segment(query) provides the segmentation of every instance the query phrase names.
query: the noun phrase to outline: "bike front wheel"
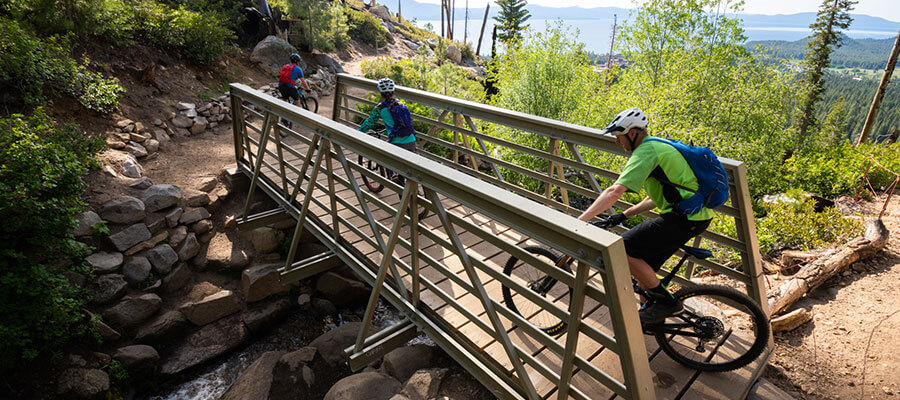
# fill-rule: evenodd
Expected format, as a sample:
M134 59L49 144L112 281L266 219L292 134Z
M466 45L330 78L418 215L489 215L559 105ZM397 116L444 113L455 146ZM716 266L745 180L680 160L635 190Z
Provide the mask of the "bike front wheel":
M698 285L682 289L673 296L684 304L684 311L668 318L663 324L656 325L650 328L662 350L675 361L694 369L715 372L729 371L745 366L761 355L767 345L770 333L769 320L759 305L747 295L729 287L714 285Z
M516 278L537 295L560 305L564 309L568 309L572 294L572 288L559 282L540 269L511 256L505 265L503 273L511 277ZM537 328L550 335L554 335L564 331L567 324L555 315L536 303L504 284L501 289L505 305L512 311L518 314ZM524 250L554 265L560 260L560 256L545 248L534 246L526 246ZM568 272L569 268L566 264L559 267Z
M314 113L318 113L318 101L313 97L303 97L305 98L301 98L301 106L305 109Z

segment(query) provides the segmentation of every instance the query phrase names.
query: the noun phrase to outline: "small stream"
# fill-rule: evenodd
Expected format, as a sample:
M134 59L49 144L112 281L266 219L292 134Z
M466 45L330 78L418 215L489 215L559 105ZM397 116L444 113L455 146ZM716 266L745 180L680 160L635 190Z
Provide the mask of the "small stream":
M339 314L335 317L329 316L323 319L312 318L297 311L267 333L253 339L248 343L228 354L213 360L189 373L177 377L173 380L165 383L159 390L137 394L134 399L143 400L217 400L235 382L243 371L265 352L272 351L295 351L305 346L322 334L346 322L359 320L365 309L360 308L343 315ZM382 329L400 321L401 315L386 302L379 300L373 320L374 325ZM434 344L425 336L413 339L412 343Z

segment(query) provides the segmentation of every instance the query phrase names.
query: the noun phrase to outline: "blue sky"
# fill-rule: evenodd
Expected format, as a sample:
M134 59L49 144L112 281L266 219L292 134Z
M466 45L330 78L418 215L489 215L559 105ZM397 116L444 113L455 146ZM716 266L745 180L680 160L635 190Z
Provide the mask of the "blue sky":
M744 12L754 14L789 14L805 12L816 12L822 0L745 0ZM875 16L894 21L900 21L900 0L859 0L853 13ZM567 7L571 6L590 7L613 7L632 8L634 3L630 0L528 0L529 3L550 7ZM470 7L482 7L489 2L495 3L489 0L468 0ZM415 0L422 3L440 4L440 0ZM456 0L456 7L462 7L466 4L466 0ZM387 4L391 4L395 0L381 0Z

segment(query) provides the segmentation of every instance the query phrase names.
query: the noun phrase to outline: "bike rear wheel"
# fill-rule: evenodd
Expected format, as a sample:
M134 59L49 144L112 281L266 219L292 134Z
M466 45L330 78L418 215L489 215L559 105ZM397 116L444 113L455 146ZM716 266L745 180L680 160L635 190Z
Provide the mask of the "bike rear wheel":
M358 163L364 168L377 174L384 176L384 169L376 162L374 160L368 159L361 155L358 155ZM360 175L364 184L368 189L370 191L374 193L379 193L384 187L379 181L371 180L364 174L360 173Z
M528 288L540 296L557 303L564 309L568 309L573 289L551 277L541 270L514 257L510 257L505 266L503 272L507 275L523 281ZM564 332L567 324L556 316L506 285L502 285L502 292L505 305L511 310L521 316L534 326L546 333L552 335ZM555 264L560 260L560 256L547 249L535 246L529 246L522 248L551 264ZM568 265L563 265L559 267L570 272Z
M673 296L684 303L684 311L667 319L665 323L644 329L653 333L658 344L666 354L679 363L698 370L716 372L729 371L745 366L757 358L764 350L768 342L770 331L768 318L759 306L747 295L729 287L714 285L699 285L679 290Z

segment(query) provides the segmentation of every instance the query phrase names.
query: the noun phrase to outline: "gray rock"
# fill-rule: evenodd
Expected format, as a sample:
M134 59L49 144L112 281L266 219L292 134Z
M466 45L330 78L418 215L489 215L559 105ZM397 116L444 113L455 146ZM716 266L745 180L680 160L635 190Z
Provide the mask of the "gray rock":
M133 132L129 134L129 139L134 142L139 143L144 143L147 139L147 137L137 132Z
M348 347L355 344L356 338L361 328L361 322L348 322L314 339L308 346L315 347L327 362L332 365L342 365L347 360L343 350ZM368 330L370 335L375 333L379 330L371 325Z
M143 282L148 279L152 268L150 263L145 257L138 256L127 259L122 269L125 281L134 286Z
M385 21L391 21L390 11L383 5L378 5L367 9L370 13L375 15Z
M146 343L160 345L169 344L177 339L188 329L189 325L188 321L180 311L172 310L161 315L141 327L135 337L135 340L139 343Z
M147 212L154 212L159 211L176 204L182 196L182 190L176 186L167 184L157 184L149 188L142 194L141 199L145 204Z
M135 297L126 297L120 302L103 313L104 320L109 321L112 326L118 329L123 329L138 325L158 311L162 302L161 298L155 294L150 293Z
M197 222L191 226L191 230L196 234L201 235L210 232L214 226L210 220L202 220Z
M327 380L331 377L338 377L345 374L343 367L331 367L323 360L321 356L317 356L317 350L313 347L305 347L296 351L284 354L280 359L273 370L274 377L269 395L269 400L301 398L305 399L320 398L333 382ZM327 378L316 381L317 373Z
M192 258L197 255L201 251L201 247L194 233L189 233L185 239L184 242L178 252L179 257L181 261L186 261Z
M201 179L200 183L197 189L202 192L209 193L216 188L218 184L218 180L214 177L206 177Z
M148 139L144 145L146 149L149 153L154 153L158 151L160 147L160 143L158 140L154 139Z
M163 123L162 119L158 119L158 118L153 120L153 125L156 126L161 126Z
M122 254L117 252L100 252L92 254L86 258L86 261L94 268L95 272L102 274L116 271L122 263L124 258Z
M387 400L401 391L401 384L396 379L378 372L362 372L344 378L337 382L325 395L324 400Z
M326 69L333 74L345 72L340 63L329 56L325 54L317 53L313 55L313 56L316 63L322 66Z
M249 231L243 232L242 235L253 244L254 248L258 254L265 254L277 249L284 237L284 232L268 227L261 227Z
M138 158L146 157L149 154L146 148L139 144L135 142L129 142L124 149L133 155Z
M412 50L418 50L420 44L407 40L404 39L402 42L409 48Z
M64 371L59 377L57 385L57 394L65 398L92 399L109 390L109 376L103 371L98 369L76 368L71 368Z
M330 301L326 299L317 298L313 298L311 302L312 308L318 316L322 317L336 314L337 310L336 306Z
M190 136L190 132L187 128L176 127L174 131L175 136L180 137L188 137ZM191 126L193 123L191 119L191 121Z
M159 142L161 146L163 146L168 143L171 139L164 129L154 129L152 135L153 139Z
M432 347L422 344L400 347L391 351L384 356L384 361L382 367L385 372L402 382L406 381L418 370L431 366L433 351Z
M198 116L198 112L194 109L186 109L188 110L181 111L180 114L186 117L190 118L194 118Z
M178 247L183 242L187 235L187 227L183 226L184 225L180 225L174 229L170 230L169 245L174 248Z
M297 49L292 46L286 41L276 36L270 35L258 43L254 48L250 56L251 61L258 63L273 76L277 74L281 66L283 66L291 54L297 53ZM307 70L306 64L301 60L300 66L303 70Z
M178 255L169 244L164 244L151 249L147 253L147 258L152 265L155 271L160 275L165 275L169 273L172 267L179 259Z
M218 399L221 400L267 399L272 384L274 367L284 353L275 351L271 351L263 354L247 368L229 389Z
M198 221L205 219L210 218L210 214L205 208L201 207L194 207L192 208L186 208L183 214L179 219L179 223L184 224L192 224Z
M209 122L206 118L201 116L196 116L194 120L193 124L190 129L192 135L200 134L206 130L209 124Z
M181 288L191 279L191 273L188 267L183 263L176 267L173 271L163 278L162 283L162 289L166 292L172 292Z
M131 125L135 122L129 119L119 119L121 120L116 121L115 126L118 128L123 129L127 127L129 125Z
M92 211L88 210L76 216L76 220L79 226L71 233L76 237L87 236L92 235L94 232L92 227L102 221L98 214Z
M291 307L290 299L283 298L259 307L253 308L242 314L242 320L252 334L260 334L267 328L287 315Z
M451 45L447 47L447 56L453 63L460 64L462 61L462 55L460 50L456 45Z
M316 288L323 296L331 301L338 306L342 306L356 303L367 299L369 295L369 289L362 283L345 277L332 272L327 272L319 277L316 283Z
M280 274L277 270L284 264L270 264L268 265L254 266L243 271L242 276L242 286L244 295L247 303L259 301L271 295L288 291L290 287L282 284L280 280Z
M158 213L148 213L145 218L144 221L150 231L152 235L157 235L164 230L167 226L167 222L164 213L156 212Z
M189 321L198 326L206 325L221 318L234 313L240 310L240 300L236 294L229 290L222 290L217 293L207 296L196 302L188 302L179 307L179 311L183 313Z
M241 323L239 314L231 317L222 319L212 324L207 325L180 341L168 354L161 366L161 373L167 375L174 375L200 364L215 357L228 352L240 345L248 336L248 332L245 326Z
M210 197L208 193L199 190L193 189L183 189L183 195L186 201L186 205L190 207L202 207L208 205L210 202Z
M299 307L302 311L308 311L311 307L311 296L308 294L302 294L298 296L297 303Z
M123 196L118 197L103 204L100 211L100 216L104 219L112 223L127 224L138 222L143 220L145 216L145 204L140 200L130 196Z
M99 277L94 280L89 287L88 291L92 304L106 304L118 299L124 295L127 291L127 284L123 275L117 274L107 274Z
M168 213L165 217L167 224L170 228L175 227L178 223L178 222L184 211L182 208L177 208Z
M139 223L131 226L116 234L109 236L110 240L119 251L124 251L138 244L151 238L152 236L146 225L142 223Z
M149 239L131 248L127 251L125 253L126 256L130 256L138 253L142 251L150 249L156 246L166 240L168 236L168 231L162 231Z
M182 111L190 109L195 109L196 105L192 103L183 102L179 102L175 106L177 110Z
M139 178L142 176L143 170L142 166L135 160L131 154L126 154L125 159L122 164L123 171L122 174L127 177L134 178Z
M120 348L113 354L113 358L119 361L130 376L136 377L142 375L153 374L157 368L160 358L158 352L151 346L139 344L140 345L133 345Z
M143 177L129 184L129 188L130 187L135 189L144 190L150 187L154 184L150 179L146 177Z
M250 254L237 243L232 241L225 233L217 233L210 241L208 247L206 256L208 261L212 266L221 267L229 266L233 268L241 269L249 265L250 259Z
M194 123L192 119L183 115L179 115L172 120L172 124L177 128L186 129L191 127Z
M113 342L118 340L121 338L121 334L111 327L105 323L98 317L92 314L91 314L93 322L97 324L98 332L101 336L104 342Z
M415 372L406 382L403 390L408 394L409 400L428 400L437 397L443 378L447 375L448 369L424 369Z

